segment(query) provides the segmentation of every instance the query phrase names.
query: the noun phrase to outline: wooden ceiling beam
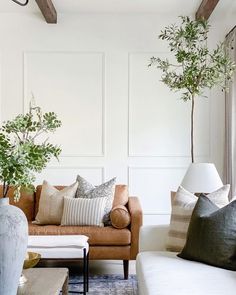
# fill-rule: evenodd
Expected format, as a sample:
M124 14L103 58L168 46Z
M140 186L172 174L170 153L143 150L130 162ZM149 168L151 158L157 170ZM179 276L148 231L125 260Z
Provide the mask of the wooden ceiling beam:
M58 23L57 22L57 13L55 8L52 2L52 0L35 0L43 15L47 23L54 24Z
M198 19L204 18L205 20L209 20L208 19L212 13L219 1L220 0L202 0L202 1L196 13L195 18Z

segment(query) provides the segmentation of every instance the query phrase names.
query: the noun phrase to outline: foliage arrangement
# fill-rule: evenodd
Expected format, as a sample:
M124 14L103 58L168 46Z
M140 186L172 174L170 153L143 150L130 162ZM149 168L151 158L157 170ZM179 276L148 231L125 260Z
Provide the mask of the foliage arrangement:
M153 65L162 71L161 81L167 85L172 91L181 91L181 99L184 101L191 101L191 157L193 163L194 161L194 104L196 96L202 96L205 88L211 89L214 86L220 86L223 90L227 90L227 82L231 80L235 69L235 64L230 58L227 52L225 43L219 43L213 51L209 50L207 45L209 28L210 27L207 21L203 19L195 20L191 20L189 17L181 16L181 25L170 25L163 30L159 36L159 39L167 41L171 53L173 53L175 60L174 64L167 59L162 59L158 57L152 57L149 67Z
M41 108L30 104L29 112L23 115L23 114L18 115L15 119L6 122L0 129L0 180L3 184L3 197L6 197L10 186L14 186L15 190L14 192L15 200L19 200L21 187L28 189L33 189L33 183L35 179L34 173L39 173L44 169L51 158L56 157L57 159L61 151L60 147L49 143L47 138L46 140L41 138L41 143L40 140L40 136L54 131L61 126L61 121L57 119L57 116L54 112L42 113Z

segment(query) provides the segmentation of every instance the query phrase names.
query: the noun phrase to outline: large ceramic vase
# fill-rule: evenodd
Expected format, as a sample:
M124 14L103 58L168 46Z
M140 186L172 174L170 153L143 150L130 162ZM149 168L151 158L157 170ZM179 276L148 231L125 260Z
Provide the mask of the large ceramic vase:
M16 295L20 277L22 272L23 264L27 249L28 235L28 225L26 217L22 210L16 207L9 204L9 198L0 198L0 295Z

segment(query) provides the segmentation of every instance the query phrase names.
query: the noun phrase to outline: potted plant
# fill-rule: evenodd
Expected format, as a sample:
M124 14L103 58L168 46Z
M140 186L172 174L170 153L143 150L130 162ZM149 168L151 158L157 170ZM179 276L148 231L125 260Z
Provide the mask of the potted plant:
M163 30L159 36L159 39L167 41L170 51L174 56L175 62L173 63L166 59L162 59L158 57L152 57L149 66L155 66L162 71L161 81L167 85L171 91L181 91L181 99L186 102L191 100L191 156L192 164L194 161L194 110L195 100L197 96L202 96L205 89L210 89L215 86L220 86L223 90L227 90L227 82L231 80L236 66L227 53L226 46L223 42L218 44L214 50L210 50L207 45L209 28L210 27L207 21L203 19L196 20L192 20L188 17L182 15L180 25L170 25Z
M14 186L14 191L15 201L19 200L21 188L32 189L35 178L34 173L39 173L45 168L50 159L54 157L58 158L61 151L60 147L54 145L48 142L47 138L40 138L43 134L47 134L56 130L61 124L54 112L42 113L41 108L31 105L28 113L19 115L14 119L5 123L0 130L0 180L3 184L2 197L0 201L0 294L16 295L19 280L27 247L28 228L26 218L23 212L15 206L9 205L9 200L7 196L10 186Z

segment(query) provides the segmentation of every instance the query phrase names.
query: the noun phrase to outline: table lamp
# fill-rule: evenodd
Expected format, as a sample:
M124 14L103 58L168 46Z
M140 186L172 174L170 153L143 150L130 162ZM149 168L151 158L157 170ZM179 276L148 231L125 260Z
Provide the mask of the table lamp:
M210 193L218 189L223 186L223 184L214 164L212 163L191 163L181 183L181 186L187 190L193 193Z

